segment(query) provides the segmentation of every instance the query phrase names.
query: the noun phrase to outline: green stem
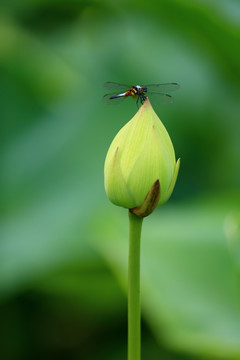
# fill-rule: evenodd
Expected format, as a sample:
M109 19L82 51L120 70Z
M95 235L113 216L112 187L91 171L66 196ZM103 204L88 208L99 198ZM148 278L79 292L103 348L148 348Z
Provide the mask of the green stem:
M143 218L139 217L135 215L129 211L129 252L128 275L128 360L140 360L141 348L141 321L140 298L140 247L141 231Z

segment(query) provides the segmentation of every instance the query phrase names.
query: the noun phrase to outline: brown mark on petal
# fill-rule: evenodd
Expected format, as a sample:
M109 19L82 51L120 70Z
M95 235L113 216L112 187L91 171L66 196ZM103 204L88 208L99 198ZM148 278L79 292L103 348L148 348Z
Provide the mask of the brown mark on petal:
M160 184L159 179L155 181L152 187L145 197L143 204L137 207L130 209L131 212L140 217L145 217L151 214L157 206L160 198Z

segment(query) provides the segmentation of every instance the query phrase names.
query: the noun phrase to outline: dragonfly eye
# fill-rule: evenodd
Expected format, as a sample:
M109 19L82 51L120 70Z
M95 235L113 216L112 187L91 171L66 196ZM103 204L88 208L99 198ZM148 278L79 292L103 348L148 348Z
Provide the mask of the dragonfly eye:
M147 92L147 87L143 87L142 90L143 88L143 92Z

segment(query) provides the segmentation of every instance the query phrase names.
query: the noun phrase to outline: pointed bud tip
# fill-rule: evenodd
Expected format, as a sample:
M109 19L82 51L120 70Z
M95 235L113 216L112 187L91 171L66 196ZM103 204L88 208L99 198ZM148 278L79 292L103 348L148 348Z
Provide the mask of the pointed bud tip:
M150 101L148 97L146 97L145 102L144 100L143 106L147 106L151 105Z

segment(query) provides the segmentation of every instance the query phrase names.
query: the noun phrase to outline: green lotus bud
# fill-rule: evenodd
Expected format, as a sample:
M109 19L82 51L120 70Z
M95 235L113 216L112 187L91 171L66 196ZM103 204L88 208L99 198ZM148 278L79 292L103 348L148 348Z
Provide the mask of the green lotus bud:
M120 130L114 139L109 149L106 157L104 170L105 180L105 187L106 193L111 202L115 204L132 210L139 216L146 216L153 211L156 206L161 205L167 201L171 195L175 185L180 165L180 159L176 162L174 149L170 138L164 126L156 114L147 98L144 104L140 108L133 118Z

